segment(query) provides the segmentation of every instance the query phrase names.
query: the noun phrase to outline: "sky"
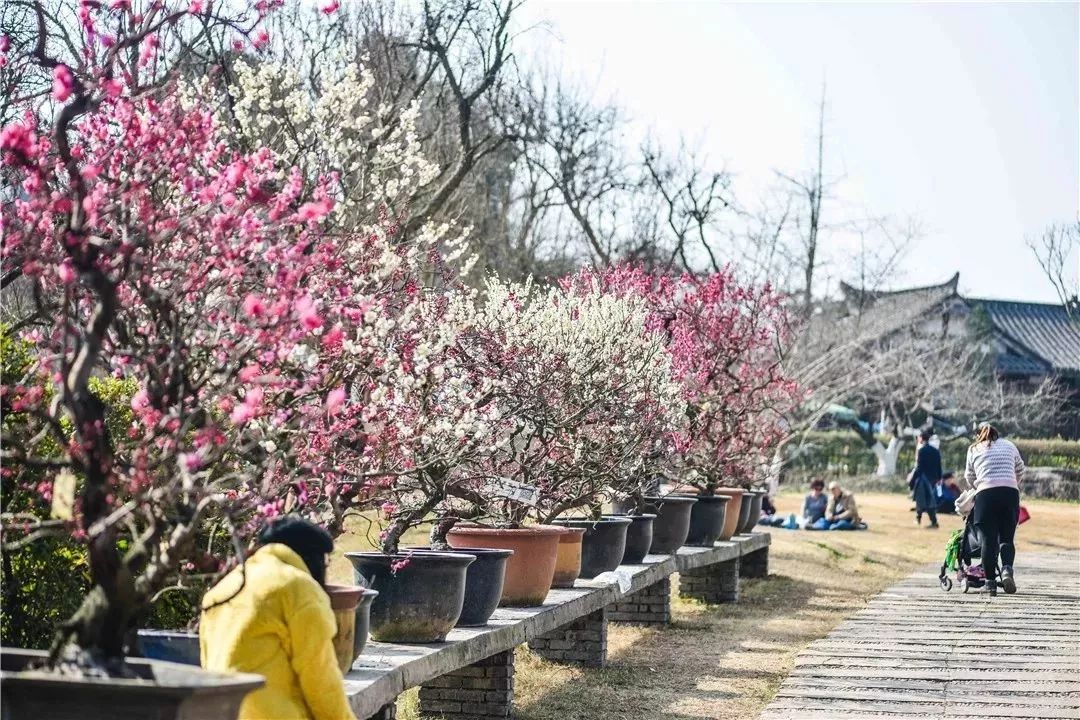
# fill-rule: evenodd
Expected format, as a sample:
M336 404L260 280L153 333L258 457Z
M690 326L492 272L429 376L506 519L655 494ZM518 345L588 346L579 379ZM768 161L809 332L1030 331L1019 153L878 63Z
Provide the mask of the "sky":
M650 132L669 143L685 136L715 163L735 172L737 189L754 191L775 180L777 170L796 174L810 167L822 86L826 86L826 175L838 180L833 216L880 215L918 220L922 238L905 255L897 285L921 285L943 281L959 270L961 292L971 296L1054 302L1057 297L1024 241L1052 222L1074 221L1080 208L1080 3L1009 4L756 3L531 0L522 7L521 52L557 59L558 69L604 100L614 100L628 111L634 132Z

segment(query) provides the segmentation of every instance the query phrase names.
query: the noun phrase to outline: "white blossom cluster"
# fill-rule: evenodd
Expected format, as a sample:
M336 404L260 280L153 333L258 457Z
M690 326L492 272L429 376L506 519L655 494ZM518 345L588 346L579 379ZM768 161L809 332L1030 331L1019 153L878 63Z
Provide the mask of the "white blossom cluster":
M660 340L646 329L646 310L639 300L591 291L569 294L557 288L540 289L529 283L517 284L490 279L480 303L460 298L458 312L479 335L495 339L495 353L510 360L512 371L504 380L502 408L512 416L505 426L515 431L517 457L535 465L522 471L537 471L536 462L549 463L552 477L576 474L567 463L607 476L608 481L628 480L661 437L676 430L686 414L681 388L672 378L669 356ZM557 437L539 459L519 440L541 435L557 428Z
M438 168L423 155L417 130L419 102L402 109L374 101L374 76L361 64L342 59L323 59L313 75L318 78L318 88L306 87L293 69L273 62L240 61L236 69L236 82L229 90L234 99L233 112L244 139L275 149L282 158L301 167L309 177L336 171L340 178L343 196L335 211L344 223L353 222L349 229L363 229L368 223L359 224L354 221L374 216L384 206L400 212L411 195L438 175Z

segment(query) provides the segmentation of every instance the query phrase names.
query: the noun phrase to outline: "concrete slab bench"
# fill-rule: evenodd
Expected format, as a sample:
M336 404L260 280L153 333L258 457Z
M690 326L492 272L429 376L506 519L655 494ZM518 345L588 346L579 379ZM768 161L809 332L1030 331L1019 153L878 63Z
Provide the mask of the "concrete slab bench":
M665 624L670 620L670 577L677 572L683 580L693 578L683 594L713 602L735 602L741 566L743 577L767 573L768 533L751 533L708 548L681 548L676 555L647 556L641 565L622 565L616 572L619 582L579 580L573 589L552 589L543 605L529 608L499 608L484 628L455 628L441 644L407 645L370 642L345 678L346 691L357 718L392 719L395 698L407 689L419 686L422 712L456 718L479 717L510 717L513 694L513 649L526 642L535 652L552 660L594 666L606 664L607 621Z

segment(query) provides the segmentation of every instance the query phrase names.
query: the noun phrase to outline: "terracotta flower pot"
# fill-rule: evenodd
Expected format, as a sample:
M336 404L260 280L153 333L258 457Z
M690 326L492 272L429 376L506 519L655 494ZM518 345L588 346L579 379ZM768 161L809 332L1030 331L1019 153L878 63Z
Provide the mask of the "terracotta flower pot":
M728 540L735 535L739 527L741 517L742 497L744 494L744 490L740 488L718 488L713 492L717 495L723 495L727 496L731 499L726 506L725 521L723 529L719 539L723 541Z
M442 641L458 621L463 607L467 566L475 561L475 556L462 553L405 552L390 556L379 552L354 552L344 554L352 564L356 583L377 591L370 612L370 634L373 639L383 642L426 643Z
M325 585L325 589L330 598L331 605L337 624L337 632L332 641L341 672L346 673L362 652L368 640L370 612L371 605L378 592L358 586Z
M712 547L721 536L726 525L726 509L731 498L725 495L699 495L691 510L690 525L686 541L687 546Z
M513 550L514 554L508 560L500 606L513 606L522 607L542 605L552 584L556 565L559 541L565 530L558 526L537 525L520 528L490 528L467 525L455 525L447 535L447 542L454 548L475 547L502 548Z
M563 528L566 532L560 537L557 552L556 566L552 584L552 588L573 588L575 580L580 576L582 557L582 538L585 532L584 528L569 528Z

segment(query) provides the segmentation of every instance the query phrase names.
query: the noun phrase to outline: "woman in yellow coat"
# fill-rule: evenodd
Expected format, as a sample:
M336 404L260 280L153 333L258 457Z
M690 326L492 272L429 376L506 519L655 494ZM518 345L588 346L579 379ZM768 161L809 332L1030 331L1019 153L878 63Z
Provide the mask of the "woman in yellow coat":
M328 533L314 524L296 517L286 517L263 529L259 536L260 548L205 595L200 628L201 663L206 670L254 673L266 677L266 685L246 696L240 711L239 720L356 720L345 697L343 681L332 645L337 626L324 588L327 556L334 546Z

